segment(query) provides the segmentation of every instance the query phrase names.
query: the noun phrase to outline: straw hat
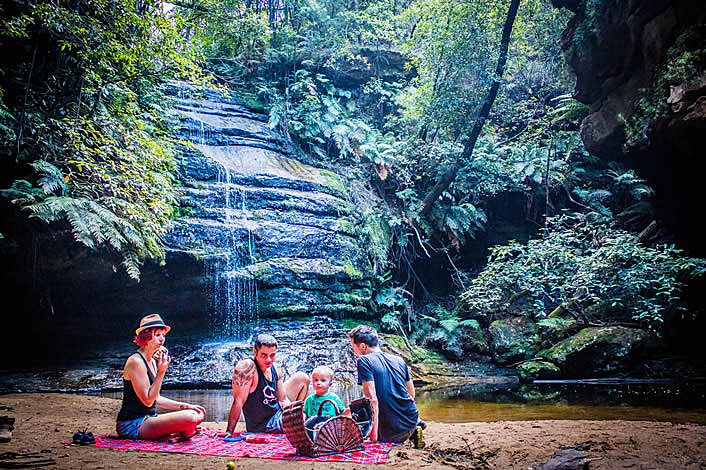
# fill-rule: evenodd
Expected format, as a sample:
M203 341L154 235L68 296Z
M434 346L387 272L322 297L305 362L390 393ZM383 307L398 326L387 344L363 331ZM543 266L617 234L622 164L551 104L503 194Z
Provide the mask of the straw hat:
M148 328L157 327L165 328L168 333L171 328L164 323L160 315L156 314L151 314L146 316L141 319L139 328L136 329L136 335L140 335L140 332Z

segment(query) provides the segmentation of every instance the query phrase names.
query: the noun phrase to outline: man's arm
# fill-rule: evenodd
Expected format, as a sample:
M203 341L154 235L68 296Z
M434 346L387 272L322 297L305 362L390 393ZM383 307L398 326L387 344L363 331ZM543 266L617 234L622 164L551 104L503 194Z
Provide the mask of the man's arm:
M234 370L232 380L233 402L228 417L228 422L226 432L228 436L232 435L234 431L241 414L242 408L249 394L252 387L253 381L256 376L255 362L249 359L245 359L238 362Z
M414 401L415 397L415 388L412 380L411 379L406 381L406 387L407 389L409 394Z
M378 401L376 393L374 381L364 381L362 384L364 396L369 399L372 412L372 421L370 433L370 442L377 442L379 419L378 417L379 413Z
M282 376L282 371L276 364L275 367L277 372L278 380L275 392L278 401L281 408L283 409L291 403L287 396L284 385L284 382Z

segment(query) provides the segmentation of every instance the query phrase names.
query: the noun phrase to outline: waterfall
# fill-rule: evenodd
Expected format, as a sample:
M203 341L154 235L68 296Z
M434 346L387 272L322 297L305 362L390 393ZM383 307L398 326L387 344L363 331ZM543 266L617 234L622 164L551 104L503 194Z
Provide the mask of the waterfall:
M212 286L213 311L210 319L211 329L220 336L239 337L248 332L245 327L258 319L257 296L257 284L255 278L247 269L255 260L254 255L255 251L254 240L248 215L246 190L237 186L232 183L229 168L221 162L217 179L217 186L222 190L224 203L222 210L223 236L221 242L213 254L207 257L206 267ZM240 241L243 234L245 239Z
M234 184L231 177L231 170L237 170L231 162L213 158L218 167L218 171L216 181L207 183L210 189L222 196L222 202L216 202L214 207L208 208L215 212L216 227L210 240L204 240L204 257L206 273L210 283L208 288L212 307L209 320L210 329L216 336L236 338L248 334L252 322L258 320L257 285L256 280L247 267L255 262L255 242L248 214L246 190ZM179 85L177 97L183 109L188 110L192 122L187 127L187 138L196 146L203 149L213 144L213 129L206 116L213 115L214 109L204 108L203 97L191 87L186 87ZM217 147L225 154L230 155L232 149L228 146Z

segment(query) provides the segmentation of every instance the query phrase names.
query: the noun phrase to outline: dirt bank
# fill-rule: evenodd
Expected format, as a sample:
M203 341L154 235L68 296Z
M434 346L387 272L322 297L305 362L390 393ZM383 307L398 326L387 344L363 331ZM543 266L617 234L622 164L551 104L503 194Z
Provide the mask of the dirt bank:
M623 421L508 421L453 424L431 423L425 433L427 449L417 450L406 447L395 447L391 453L389 463L375 468L414 469L425 468L477 468L528 469L548 460L556 450L572 446L579 448L592 459L588 467L592 469L655 468L664 469L706 469L706 426L651 422ZM71 469L159 468L182 469L225 469L228 458L177 454L137 452L61 445L62 441L70 440L73 433L85 427L97 434L114 433L114 422L120 402L111 398L64 394L0 394L0 415L15 416L16 422L11 442L0 444L0 454L7 452L27 453L36 452L34 459L52 459L56 463L50 468ZM319 469L366 468L358 465L250 459L238 459L235 468L252 469ZM226 423L206 423L208 427L224 428Z

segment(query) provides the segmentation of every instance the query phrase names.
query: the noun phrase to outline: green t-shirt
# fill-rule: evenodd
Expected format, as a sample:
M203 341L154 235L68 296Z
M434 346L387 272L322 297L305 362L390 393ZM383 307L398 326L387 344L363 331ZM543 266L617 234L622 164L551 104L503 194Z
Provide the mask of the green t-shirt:
M317 416L320 404L327 399L333 400L338 407L339 413L342 413L345 408L343 403L338 396L332 393L328 393L322 396L320 396L315 394L308 397L307 398L304 405L304 412L307 417ZM329 401L323 407L321 414L323 416L337 416L335 408Z

